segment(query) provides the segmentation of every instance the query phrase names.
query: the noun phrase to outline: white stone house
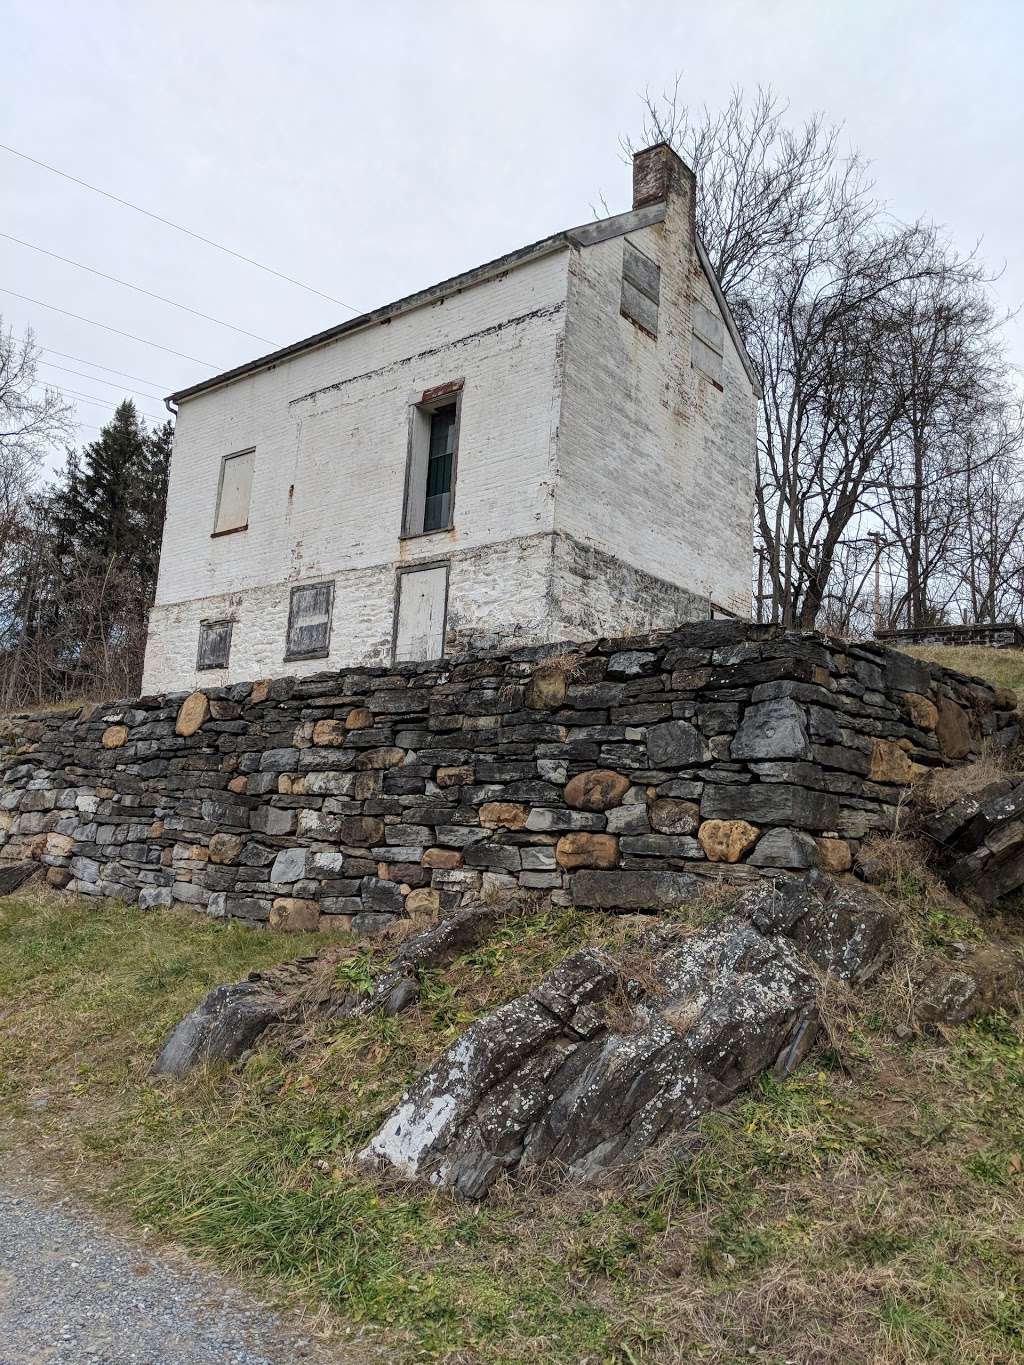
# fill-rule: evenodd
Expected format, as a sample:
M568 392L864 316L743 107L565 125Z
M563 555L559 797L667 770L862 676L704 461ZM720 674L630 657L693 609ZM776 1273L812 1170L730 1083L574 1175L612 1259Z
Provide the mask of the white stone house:
M143 687L153 691L366 664L457 655L472 650L639 633L710 615L714 607L749 616L757 381L694 228L695 176L668 146L658 145L633 158L633 210L547 239L170 396L177 415L159 581L149 629Z

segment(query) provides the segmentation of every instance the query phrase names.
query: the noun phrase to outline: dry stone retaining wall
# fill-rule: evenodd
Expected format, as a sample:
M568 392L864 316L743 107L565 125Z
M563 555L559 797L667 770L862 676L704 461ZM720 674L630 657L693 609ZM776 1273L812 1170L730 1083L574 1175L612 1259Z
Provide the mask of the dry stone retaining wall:
M177 903L278 928L374 931L401 915L448 913L469 898L527 891L602 910L670 907L693 889L692 874L754 877L783 868L848 869L865 834L892 826L907 783L923 768L967 760L987 744L1011 745L1018 738L1014 694L889 650L735 621L692 624L640 639L595 642L558 655L549 647L501 655L245 683L189 695L171 694L45 716L11 718L0 725L0 863L40 859L52 884L81 894L122 897L147 906Z

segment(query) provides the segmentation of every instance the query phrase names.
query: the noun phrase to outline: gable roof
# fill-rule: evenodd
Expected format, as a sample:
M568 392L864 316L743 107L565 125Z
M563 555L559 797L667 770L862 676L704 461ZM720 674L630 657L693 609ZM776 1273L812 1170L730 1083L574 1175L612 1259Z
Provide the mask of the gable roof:
M526 263L574 246L588 246L665 221L666 205L663 201L557 233L422 290L360 315L296 342L170 394L165 400L168 407L261 370L269 369L300 354L328 344L343 336L376 325L444 298ZM698 239L698 257L710 283L743 366L756 392L760 397L760 385L704 249Z

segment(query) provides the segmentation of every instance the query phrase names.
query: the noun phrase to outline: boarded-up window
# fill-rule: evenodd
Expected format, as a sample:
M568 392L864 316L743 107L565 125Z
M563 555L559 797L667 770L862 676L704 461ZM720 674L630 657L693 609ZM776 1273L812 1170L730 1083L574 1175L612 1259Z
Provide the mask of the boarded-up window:
M215 521L214 534L247 529L253 472L255 451L250 450L226 456L222 463Z
M200 626L197 665L197 669L212 669L227 668L229 659L233 624L231 620L201 622Z
M698 302L695 309L691 356L692 364L720 386L723 382L724 374L723 352L724 342L724 328L722 320Z
M657 264L626 241L623 245L623 268L621 298L621 313L653 336L657 336L660 292L660 268Z
M396 627L395 661L435 660L443 656L447 601L447 565L435 566L401 573L398 577L399 598Z
M329 648L334 586L332 582L298 586L291 590L286 659L309 658L326 656Z

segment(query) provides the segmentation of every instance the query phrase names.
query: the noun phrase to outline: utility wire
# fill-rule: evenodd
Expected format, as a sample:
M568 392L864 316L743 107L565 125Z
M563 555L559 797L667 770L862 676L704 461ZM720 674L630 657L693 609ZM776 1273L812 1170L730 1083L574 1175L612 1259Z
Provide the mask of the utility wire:
M44 361L39 363L49 368L55 368L65 373L88 379L93 382L100 382L120 390L133 393L143 398L147 398L158 402L162 401L163 394L157 393L148 393L124 386L115 381L106 380L99 376Z
M57 355L64 359L69 359L75 362L118 375L122 377L145 383L150 386L164 392L174 386L157 381L153 381L101 365L88 359L61 352L52 348L40 347L40 352Z
M47 389L58 394L70 403L74 404L82 401L111 410L116 408L120 404L109 399L102 399L76 391L37 381L35 386ZM152 420L161 422L166 419L157 414L139 408L138 411Z
M0 285L0 291L19 299L81 321L85 322L126 338L154 347L167 353L214 370L225 368L176 351L172 349L89 318L24 295Z
M41 380L36 383L65 396L74 396L83 400L101 403L107 406L116 407L118 400L95 395L91 395L85 392L63 387L45 380ZM153 395L139 395L153 399ZM150 412L148 415L152 417L159 416Z
M278 343L229 323L171 299L126 281L4 232L0 232L0 238L4 239L73 266L81 270L181 310L192 315L276 348Z
M263 271L293 285L356 313L363 311L301 281L280 272L160 215L102 189L66 172L4 144L0 144L0 149L135 211Z

